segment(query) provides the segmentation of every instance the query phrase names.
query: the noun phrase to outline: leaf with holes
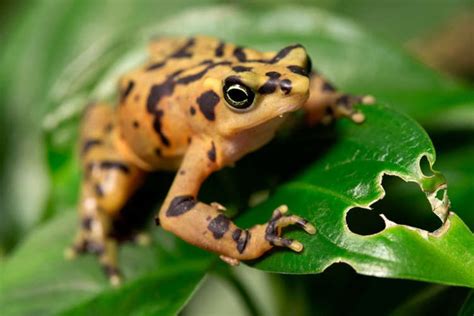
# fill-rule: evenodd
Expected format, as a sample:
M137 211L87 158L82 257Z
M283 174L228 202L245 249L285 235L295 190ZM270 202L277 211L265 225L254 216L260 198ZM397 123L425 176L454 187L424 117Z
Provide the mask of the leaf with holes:
M271 146L239 162L236 171L225 171L231 180L224 180L219 193L212 189L218 181L214 181L209 190L214 192L208 200L218 200L226 205L244 205L245 197L256 189L268 187L264 179L276 179L277 184L287 179L283 174L293 177L296 168L281 167L281 161L292 161L286 156L303 157L314 163L295 161L295 165L301 165L300 176L280 188L272 198L256 210L247 212L240 220L247 225L268 220L268 213L279 204L287 203L293 212L308 218L319 227L319 233L312 237L296 232L290 232L304 242L306 249L301 255L279 251L254 264L259 268L282 272L305 273L318 273L333 262L348 262L359 272L373 275L410 278L452 284L472 284L473 277L470 268L473 255L467 246L472 240L472 234L455 215L449 215L448 221L435 233L396 224L384 215L380 220L386 229L372 236L357 235L357 228L350 232L345 216L351 207L367 208L383 196L381 184L383 174L391 174L420 185L437 213L444 221L448 216L447 201L436 197L436 192L446 186L440 173L424 177L419 166L420 158L426 156L432 165L435 159L434 149L427 135L413 120L383 106L363 107L368 120L360 126L341 121L330 132L336 138L326 141L306 135L305 143L297 143L293 138L287 142L298 144L298 148L290 146ZM274 49L291 41L301 41L317 59L315 64L344 87L356 91L373 93L381 100L400 103L420 119L429 121L431 116L419 115L428 105L432 106L432 99L418 97L428 89L436 89L445 99L467 108L465 100L472 92L450 82L443 81L440 77L415 63L406 56L382 44L353 25L334 18L322 11L293 8L289 10L279 9L256 15L245 10L232 12L218 8L185 12L177 18L164 21L144 33L175 33L176 27L185 21L185 29L213 34L235 42L265 49ZM95 77L96 87L92 93L95 98L104 99L115 91L114 84L119 73L125 68L143 59L143 49L125 53L123 58L114 63L102 78ZM61 115L70 106L75 110L90 97L76 88L72 96L65 94L54 102L64 106L48 117L47 125L57 128L61 123ZM308 24L308 28L304 30L287 26L283 32L273 21L282 20L290 21L295 18ZM58 92L63 85L75 86L80 77L68 76L58 79ZM396 69L410 74L410 85L399 80ZM243 31L249 27L244 16L252 16L255 33L249 34ZM447 260L455 262L432 274L426 265L441 268ZM384 47L383 51L366 49L361 43L375 47ZM242 193L226 199L224 191ZM314 143L309 152L297 150L308 146L312 139ZM234 20L232 24L219 24L226 17ZM203 15L208 16L206 27L201 24ZM66 158L69 154L69 140L66 144ZM51 141L61 133L51 133ZM408 103L401 96L412 96ZM260 171L259 177L255 177L255 167ZM283 158L272 162L277 155ZM351 52L349 61L346 57L347 52ZM442 107L436 106L437 111L443 111ZM49 153L55 153L52 145ZM418 251L425 248L431 252ZM372 60L369 65L363 60Z
M350 265L359 273L383 277L398 277L474 287L474 236L457 215L449 211L449 205L446 194L439 196L446 186L443 176L435 171L432 175L423 175L420 166L421 157L426 157L431 165L435 162L435 151L427 135L417 123L407 117L385 107L378 105L361 107L367 120L359 126L346 121L339 122L335 128L338 140L332 143L321 158L314 162L301 174L281 187L265 202L243 215L239 222L247 226L251 223L262 222L269 218L272 210L280 204L287 204L292 212L304 217L317 226L317 234L309 236L299 231L288 232L285 236L300 240L306 247L301 254L280 250L252 264L258 268L270 271L290 273L319 273L334 262L344 262ZM399 225L382 215L385 229L370 235L360 235L352 231L346 217L351 208L363 208L370 212L371 205L385 195L381 183L384 174L395 175L406 181L417 182L428 199L434 211L442 221L441 227L434 232L404 225ZM306 140L306 146L320 146L325 143Z
M47 219L71 207L77 196L78 170L72 148L75 142L78 112L92 99L108 99L114 94L117 77L146 55L145 41L127 41L130 37L147 38L156 33L175 34L179 30L189 33L201 33L218 36L228 41L261 49L277 49L291 42L300 42L306 46L317 67L341 88L353 92L374 94L379 100L400 107L424 122L436 121L436 114L443 114L443 122L467 127L472 116L472 91L442 78L411 59L405 54L365 33L352 23L323 11L298 7L275 8L258 11L225 6L190 10L170 18L163 17L143 33L137 27L156 20L156 12L163 12L158 2L148 7L129 0L128 5L101 4L96 8L97 2L70 1L62 5L46 6L40 11L40 19L33 19L18 31L18 44L8 47L2 84L10 88L6 104L25 107L23 114L34 110L34 115L13 115L29 134L38 117L48 109L54 109L46 119L47 149L52 177L52 195ZM360 126L343 120L331 128L321 128L282 138L240 161L235 169L215 174L203 188L205 201L217 200L232 208L246 208L248 196L253 192L286 183L263 204L241 216L239 223L249 226L267 220L273 208L287 202L292 212L306 217L319 227L317 235L308 236L298 231L287 232L287 236L300 239L306 247L301 255L278 249L253 265L257 268L288 273L318 273L334 262L346 262L362 273L379 276L408 278L472 286L472 235L455 214L447 212L446 201L436 199L436 191L444 188L444 181L440 174L429 177L423 175L418 165L423 154L434 164L434 150L427 136L419 126L408 118L383 106L363 107L368 120ZM195 248L171 239L171 249L158 236L156 246L149 249L125 248L121 257L127 281L123 288L111 291L92 258L82 258L73 263L64 262L61 251L72 238L73 215L60 215L31 233L14 254L1 264L0 304L9 314L80 313L95 311L98 315L115 308L115 314L124 312L172 314L180 309L207 270L212 255L204 255ZM356 228L346 224L346 213L353 207L366 209L384 194L379 184L383 173L392 174L421 185L438 213L446 221L436 233L398 225L384 218L386 229L374 235L360 236ZM453 107L464 110L465 116L453 111ZM132 306L131 298L140 302L140 306ZM32 77L31 67L34 63L36 71Z

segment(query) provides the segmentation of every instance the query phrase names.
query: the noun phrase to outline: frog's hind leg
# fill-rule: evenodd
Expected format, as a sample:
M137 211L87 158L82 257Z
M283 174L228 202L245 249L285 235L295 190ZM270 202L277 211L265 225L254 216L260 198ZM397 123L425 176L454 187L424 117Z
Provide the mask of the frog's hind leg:
M73 244L66 252L67 258L73 258L78 254L89 253L97 255L105 273L106 273L113 285L120 284L120 274L117 261L117 253L118 241L110 236L113 224L113 215L109 214L107 210L102 208L95 192L92 192L92 188L89 184L84 184L79 206L80 220L80 226Z
M321 122L324 124L328 124L334 119L342 117L346 117L357 123L360 123L364 121L364 115L353 107L357 104L371 104L375 102L375 100L371 95L361 96L357 96L341 92L336 89L335 86L319 74L315 72L310 75L310 94L309 98L304 106L306 113L307 122L311 125Z
M93 106L87 110L82 123L80 142L82 166L84 171L81 188L80 202L78 208L80 219L79 229L73 244L66 252L67 257L73 257L81 253L89 252L97 255L102 266L112 284L117 284L121 281L117 261L117 253L118 241L114 233L114 220L118 218L120 211L142 182L145 172L125 160L117 150L113 141L114 137L115 121L113 109L106 105L101 104Z

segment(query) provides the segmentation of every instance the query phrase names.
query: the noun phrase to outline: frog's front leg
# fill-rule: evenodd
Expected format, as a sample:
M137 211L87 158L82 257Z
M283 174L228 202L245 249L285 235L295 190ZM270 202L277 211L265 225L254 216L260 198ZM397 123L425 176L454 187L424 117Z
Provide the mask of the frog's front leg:
M163 228L170 231L190 243L207 250L220 254L222 259L231 264L236 264L241 260L248 260L258 258L274 246L287 247L298 252L303 249L303 245L297 241L281 237L282 228L294 224L298 225L310 234L315 234L315 227L301 217L286 214L287 208L283 206L274 211L273 215L267 223L254 226L248 230L239 228L220 211L224 208L217 203L206 204L197 200L197 196L200 187L206 178L213 172L220 169L222 161L220 147L211 140L193 139L166 199L162 206L157 219Z
M357 123L360 123L364 121L364 115L353 107L357 104L372 104L376 101L372 96L368 95L364 96L356 96L338 91L332 84L318 73L312 73L310 77L310 95L304 107L306 114L307 121L311 126L319 122L326 124L337 118L346 117Z

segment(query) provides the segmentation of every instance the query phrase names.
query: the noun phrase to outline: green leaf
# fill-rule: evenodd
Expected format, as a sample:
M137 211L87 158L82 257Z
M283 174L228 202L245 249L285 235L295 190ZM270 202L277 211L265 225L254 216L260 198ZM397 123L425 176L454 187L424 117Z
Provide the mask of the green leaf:
M350 264L359 273L383 277L396 277L474 287L474 235L455 213L448 212L448 199L439 200L435 194L445 186L444 179L438 172L428 177L422 173L418 162L425 155L432 166L435 159L434 149L427 135L416 123L405 116L381 106L366 106L361 108L367 119L361 126L342 121L335 127L338 141L332 144L322 157L314 162L299 176L291 180L276 191L266 202L245 214L240 220L246 224L262 222L269 218L272 210L281 204L288 204L292 212L308 219L318 227L317 235L309 236L299 231L289 232L288 236L302 241L306 248L301 255L286 251L278 251L255 263L255 267L270 271L290 273L319 273L336 261ZM386 228L380 232L365 236L352 232L345 216L352 207L366 208L366 212L374 212L369 208L374 202L383 197L384 191L380 184L383 174L396 175L404 180L418 183L429 199L435 212L443 221L443 225L433 233L416 228L397 224L386 218L382 218ZM319 142L306 140L306 146L321 146Z
M93 258L82 258L72 263L62 261L62 250L71 239L74 220L71 214L54 216L72 206L77 192L78 174L73 148L80 109L92 98L113 99L117 76L143 59L147 39L153 34L200 33L218 36L232 42L263 49L277 49L291 42L300 42L306 46L316 66L342 89L359 94L372 93L380 101L410 114L423 123L432 126L472 128L473 91L454 82L449 81L418 63L406 54L362 31L357 25L321 10L302 7L280 7L253 12L237 5L190 9L171 17L162 17L155 23L157 10L149 6L127 2L129 6L101 5L94 2L69 1L59 7L45 6L36 19L34 9L8 52L0 84L10 95L3 104L13 104L12 122L21 124L24 131L38 131L40 113L52 110L45 120L48 160L51 170L53 192L49 202L48 224L31 233L24 242L1 267L0 302L9 314L41 313L127 312L168 314L177 312L196 287L214 257L174 239L167 234L155 236L155 245L150 248L125 247L121 256L128 282L118 290L110 289ZM436 190L443 189L444 179L439 173L427 178L419 170L419 160L424 155L434 164L435 155L431 142L422 129L410 119L386 107L363 107L368 120L360 126L343 120L332 128L315 129L304 137L283 137L267 148L242 160L234 171L225 170L211 179L210 183L224 183L223 187L208 185L204 189L221 201L236 208L246 206L248 196L258 189L268 189L286 183L266 202L240 219L246 226L265 221L274 207L287 202L293 212L306 217L318 226L319 232L313 237L295 231L287 234L303 241L306 247L301 255L282 250L276 251L253 265L257 268L288 273L318 273L334 262L347 262L361 273L378 276L408 278L450 284L473 286L472 234L454 213L447 213L445 201L435 200ZM435 234L385 221L390 227L373 236L361 236L350 232L345 223L345 212L354 206L367 208L384 194L379 184L383 173L394 174L421 185L433 203L439 203L439 214L446 222ZM49 37L42 39L31 31L39 29ZM31 89L21 94L25 81L32 84ZM294 166L282 162L299 160L300 164ZM31 63L38 67L31 79ZM36 104L33 115L28 116L32 104ZM48 25L49 33L38 27ZM106 20L101 11L109 12ZM153 21L149 28L140 28ZM319 137L330 134L329 140ZM23 170L20 164L13 169ZM254 169L261 171L257 178Z
M179 240L155 233L152 246L142 247L127 245L121 250L120 261L127 283L117 289L111 288L96 259L91 256L82 257L72 261L64 260L63 251L71 241L71 234L77 219L73 211L58 217L31 233L10 259L1 265L0 302L3 315L48 315L60 313L75 314L93 313L98 315L125 314L133 313L169 315L174 315L179 311L196 288L213 260L212 256Z
M248 224L265 221L269 211L280 203L288 203L298 214L306 216L320 226L320 230L314 239L303 235L302 239L307 246L304 254L300 256L283 251L277 252L257 264L259 268L282 272L307 273L319 272L334 262L349 262L358 272L380 276L411 278L451 284L472 285L474 276L471 271L473 254L467 246L472 241L472 234L454 214L449 214L449 219L437 233L401 226L385 219L386 225L391 226L379 234L371 236L359 236L345 229L345 214L350 207L355 206L368 208L373 202L382 197L383 191L379 184L383 173L396 175L407 181L418 182L443 221L448 217L447 200L437 200L435 196L439 189L444 189L445 181L442 175L424 176L419 167L421 157L426 156L433 165L435 158L434 149L427 135L414 121L385 107L376 106L363 108L367 115L367 122L358 126L343 121L336 126L337 139L321 157L315 157L315 163L302 172L301 176L284 185L261 209L265 208L267 212L257 211L248 213L242 221ZM143 32L147 34L159 33L164 34L175 33L179 24L183 29L201 33L211 33L235 42L267 49L274 49L292 41L302 42L315 59L315 66L319 65L344 88L360 93L370 92L378 98L398 105L397 100L415 115L417 110L424 113L428 104L435 111L445 110L432 104L433 98L421 98L429 95L424 91L436 91L436 96L463 106L467 98L472 92L445 80L412 60L407 56L364 33L354 25L318 10L306 10L296 7L272 10L257 14L242 10L228 11L226 6L212 9L196 9L164 21ZM126 64L138 63L144 56L131 48L122 58L112 64L96 85L106 87L116 81L116 73ZM49 117L51 126L61 125L60 109ZM94 95L107 98L115 89L95 89ZM60 82L74 86L74 77L62 78ZM429 258L437 258L428 262L438 269L423 269ZM407 73L407 78L399 80L399 73ZM397 240L398 244L383 242L387 239ZM77 88L73 96L82 96ZM67 93L62 103L68 105ZM139 42L133 45L144 46L146 42ZM249 22L253 33L248 34ZM207 24L200 23L205 16ZM452 261L447 268L442 265ZM232 23L221 23L230 19Z

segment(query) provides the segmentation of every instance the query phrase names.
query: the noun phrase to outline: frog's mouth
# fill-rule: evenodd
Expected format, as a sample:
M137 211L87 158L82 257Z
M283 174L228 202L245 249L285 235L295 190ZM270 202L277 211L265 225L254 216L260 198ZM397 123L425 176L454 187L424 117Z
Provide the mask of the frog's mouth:
M302 107L298 105L289 105L291 106L286 105L281 107L269 118L268 117L264 119L258 120L257 120L251 124L246 128L246 130L251 129L253 129L259 126L268 125L269 127L274 125L278 125L284 121L290 114L291 113L296 111L300 109Z
M297 104L295 105L287 105L282 107L277 111L277 115L275 116L285 116L285 115L298 110L303 106Z

